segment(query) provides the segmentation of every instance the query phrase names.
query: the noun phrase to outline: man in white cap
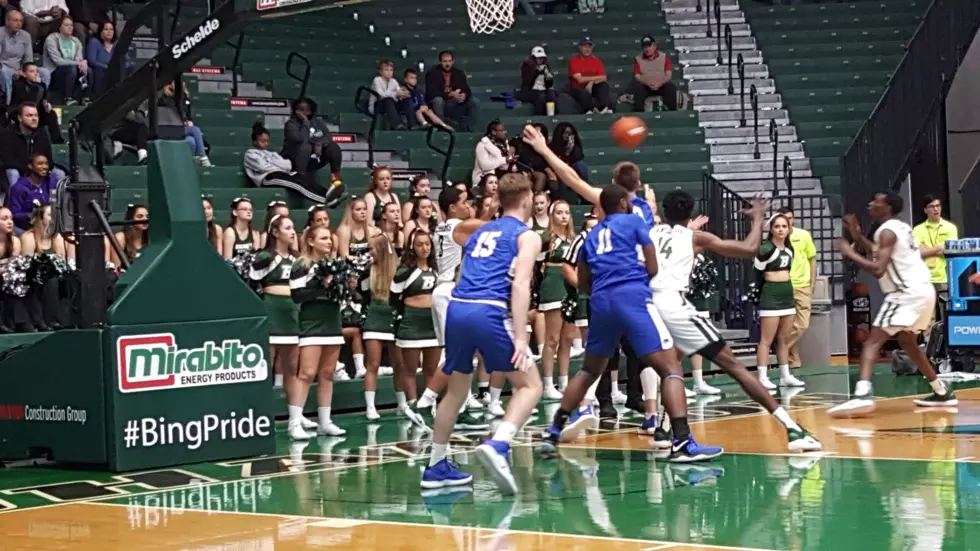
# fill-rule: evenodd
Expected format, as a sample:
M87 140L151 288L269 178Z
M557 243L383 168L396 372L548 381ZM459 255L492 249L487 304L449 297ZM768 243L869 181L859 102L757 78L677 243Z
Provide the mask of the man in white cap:
M548 64L546 53L543 47L535 46L531 51L530 56L525 59L521 66L521 85L518 95L520 101L533 105L535 115L553 115L556 95L554 89L554 79ZM548 106L550 102L552 112L548 114Z

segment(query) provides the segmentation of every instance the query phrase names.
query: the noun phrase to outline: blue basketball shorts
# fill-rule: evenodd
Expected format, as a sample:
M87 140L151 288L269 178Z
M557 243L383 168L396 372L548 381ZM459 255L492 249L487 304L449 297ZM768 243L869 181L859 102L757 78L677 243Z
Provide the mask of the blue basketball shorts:
M654 305L648 287L636 285L618 288L590 297L590 314L588 338L585 351L600 357L612 357L616 347L624 336L629 340L637 355L641 357L662 350L667 350L673 348L673 341L658 311Z
M499 305L462 301L454 299L449 303L446 324L444 373L451 374L455 372L469 374L473 373L473 359L476 352L483 358L487 373L498 371L506 372L515 371L511 361L514 352L513 339L513 327L508 309Z

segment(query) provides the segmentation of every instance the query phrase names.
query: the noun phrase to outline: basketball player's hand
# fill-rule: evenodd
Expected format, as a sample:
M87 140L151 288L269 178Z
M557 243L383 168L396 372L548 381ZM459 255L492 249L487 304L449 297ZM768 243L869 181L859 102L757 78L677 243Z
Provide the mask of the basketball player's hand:
M709 219L708 217L703 215L699 215L699 216L689 221L687 227L692 230L697 231L701 229L708 223Z
M547 149L547 144L543 136L538 129L530 125L524 126L523 135L523 141L539 152L544 149Z
M743 210L743 213L747 216L753 219L762 219L765 215L766 207L766 203L764 200L756 198L751 202L751 206Z
M512 364L517 371L524 372L528 370L531 363L528 356L528 344L526 341L526 337L514 337L514 353L512 357Z
M844 256L850 256L854 254L854 246L850 242L842 238L837 240L838 248Z
M656 197L655 192L648 183L644 185L645 200L653 205L656 205Z
M845 214L842 218L843 225L845 230L852 236L862 233L861 228L860 222L855 214Z

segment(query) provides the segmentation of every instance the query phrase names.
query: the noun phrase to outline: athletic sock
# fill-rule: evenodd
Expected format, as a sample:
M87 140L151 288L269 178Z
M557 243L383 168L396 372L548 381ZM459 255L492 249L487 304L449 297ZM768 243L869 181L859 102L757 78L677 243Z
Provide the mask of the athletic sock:
M290 423L297 422L297 423L301 421L303 417L303 407L301 406L287 405L288 418Z
M497 388L490 386L489 391L491 402L499 402L501 397L502 392L503 388Z
M318 417L318 423L321 428L327 426L331 424L331 420L330 416L331 412L331 407L317 407Z
M438 398L438 393L428 388L426 388L423 393L422 398L428 400L435 402Z
M703 377L703 368L698 368L696 369L692 368L692 376L695 387L699 387L705 384Z
M284 379L282 374L275 374L274 377L274 386L277 387L282 387Z
M773 411L771 415L786 428L790 430L801 430L801 427L792 420L788 413L783 407L780 407Z
M790 366L787 364L781 364L779 365L780 373L780 377L783 378L787 378L792 377L791 373L790 372Z
M937 378L929 383L932 388L937 395L947 395L948 389L946 385L941 379Z
M558 389L563 392L566 388L568 383L569 376L558 376Z
M517 427L512 423L504 421L498 427L492 439L498 441L510 443L517 431Z
M583 343L581 338L576 338L578 339L573 339L572 344L572 348L580 349L583 348Z
M671 426L673 433L673 439L676 441L682 441L687 440L690 436L690 432L687 417L683 417L671 418Z
M768 366L758 366L757 371L759 379L767 379L768 377Z
M448 444L438 444L433 442L431 446L432 449L429 464L430 467L435 465L445 458L447 453Z
M407 405L405 393L400 391L396 391L396 395L397 407L402 410Z
M871 394L872 388L871 381L860 380L855 384L854 397L866 397Z
M485 382L478 382L478 395L481 400L489 393L489 381Z
M356 371L361 372L365 371L364 354L352 354L353 360Z
M554 414L552 426L560 431L566 425L568 420L570 416L570 412L564 410L560 408Z
M546 376L548 377L543 377L543 385L545 389L552 388L554 387L553 378L554 377Z
M376 407L375 402L376 391L365 391L364 394L366 407L368 411L375 411Z

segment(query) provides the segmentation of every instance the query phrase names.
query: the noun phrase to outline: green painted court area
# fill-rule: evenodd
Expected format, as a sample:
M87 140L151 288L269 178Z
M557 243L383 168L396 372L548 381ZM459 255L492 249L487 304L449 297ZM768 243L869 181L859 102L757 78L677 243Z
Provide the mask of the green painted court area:
M305 445L291 444L279 425L276 456L113 476L104 473L44 468L17 468L0 471L0 527L7 521L72 509L75 525L86 523L77 513L125 510L129 530L136 532L179 512L206 512L210 523L222 523L223 514L279 518L277 542L284 542L283 525L326 526L337 533L350 532L333 547L306 537L306 548L371 548L354 532L373 525L394 549L451 549L542 548L548 540L512 540L508 547L486 547L499 536L563 536L554 545L578 548L680 549L721 548L770 549L977 549L980 543L980 392L959 384L960 406L942 411L917 411L907 396L926 393L927 385L919 377L895 377L883 368L874 376L875 391L882 404L875 415L859 420L830 420L822 412L845 399L851 375L846 368L802 369L807 390L779 400L824 443L824 451L802 454L785 451L785 437L777 425L725 378L716 377L710 383L723 386L727 397L714 401L699 399L688 402L695 433L700 437L715 424L728 423L735 451L705 465L666 464L636 432L636 416L604 424L599 432L563 448L557 460L538 459L534 441L558 404L547 404L520 436L511 458L520 489L517 497L503 497L467 452L487 437L487 432L458 434L451 443L456 462L476 476L471 490L422 496L418 483L427 460L428 434L391 413L370 425L361 415L338 416L337 423L348 430L347 438L317 438ZM454 543L447 532L421 533L432 542L407 542L424 527L461 527L487 529L486 535ZM711 432L711 443L725 445L726 430ZM204 537L210 546L229 541L228 534ZM31 545L9 549L48 549L54 547ZM93 537L101 522L91 522Z

